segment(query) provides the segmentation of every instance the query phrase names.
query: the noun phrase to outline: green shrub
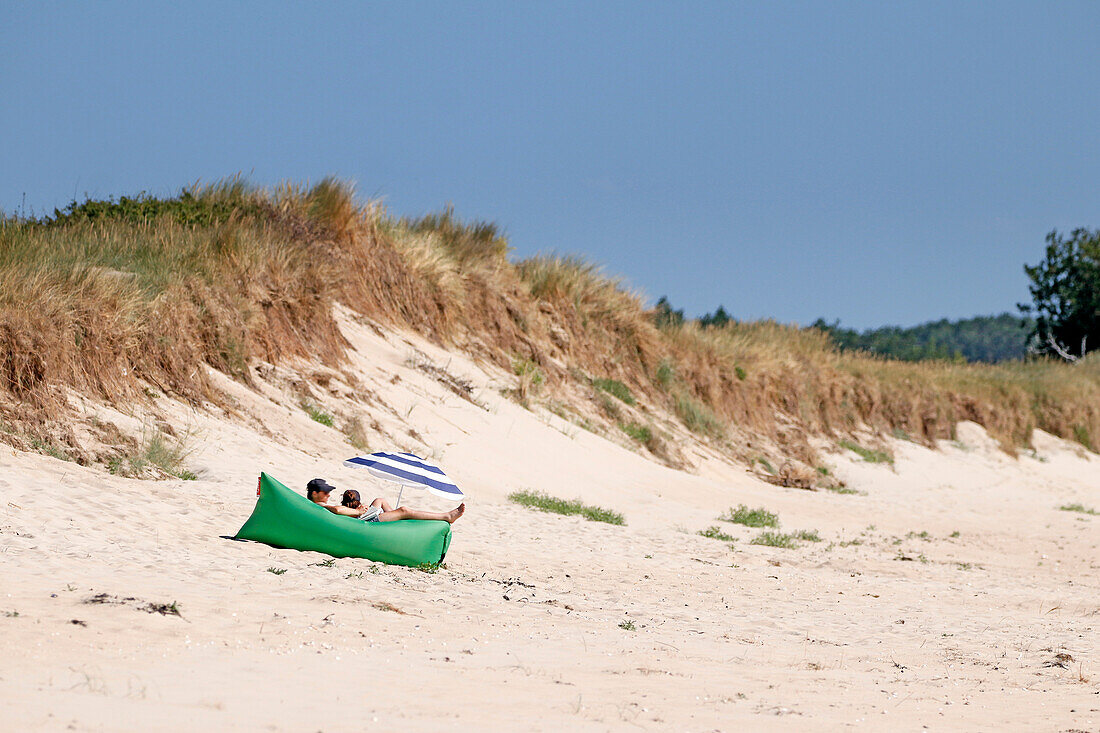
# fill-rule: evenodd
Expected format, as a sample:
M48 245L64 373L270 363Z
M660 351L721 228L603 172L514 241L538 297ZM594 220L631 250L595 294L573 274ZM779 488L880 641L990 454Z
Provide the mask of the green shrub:
M751 544L782 548L787 549L792 549L798 547L796 539L793 535L774 532L766 531L752 539Z
M704 537L715 539L727 542L732 542L736 541L736 538L723 532L719 526L711 526L706 529L698 531L697 534Z
M565 515L579 515L591 521L598 521L616 525L624 525L625 521L622 515L611 510L583 504L580 500L565 500L550 496L544 493L523 490L514 492L508 496L508 500L528 507L547 512Z
M778 516L763 508L750 509L743 504L735 508L731 508L724 514L718 517L719 520L740 524L751 527L770 527L775 528L779 526Z
M819 542L823 541L817 530L799 530L793 534L794 538L798 540L812 542Z

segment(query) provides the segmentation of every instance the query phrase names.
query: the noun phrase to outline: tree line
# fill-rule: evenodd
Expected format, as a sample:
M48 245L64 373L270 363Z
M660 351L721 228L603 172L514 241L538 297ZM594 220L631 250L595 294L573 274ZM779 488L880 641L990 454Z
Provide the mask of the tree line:
M831 323L819 318L808 327L825 331L838 347L847 350L861 350L900 360L915 361L934 359L979 362L997 362L1024 358L1030 355L1046 355L1074 362L1100 347L1100 230L1075 229L1067 238L1054 230L1047 236L1045 258L1036 265L1024 265L1033 302L1017 304L1018 314L1006 313L955 320L943 319L910 327L888 326L860 331L842 327L838 320ZM677 327L689 320L682 309L675 309L663 295L655 305L654 318L659 327ZM736 320L721 304L717 309L694 320L703 328L720 328Z

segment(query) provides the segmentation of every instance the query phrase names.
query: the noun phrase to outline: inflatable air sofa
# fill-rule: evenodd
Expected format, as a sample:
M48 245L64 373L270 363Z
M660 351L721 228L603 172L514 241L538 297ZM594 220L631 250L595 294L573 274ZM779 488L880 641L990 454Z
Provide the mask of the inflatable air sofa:
M388 522L365 522L357 518L337 515L317 505L264 473L260 475L258 500L252 514L238 532L236 538L261 542L275 547L324 553L336 557L358 557L390 564L413 566L443 562L451 540L451 525L443 521L404 520Z

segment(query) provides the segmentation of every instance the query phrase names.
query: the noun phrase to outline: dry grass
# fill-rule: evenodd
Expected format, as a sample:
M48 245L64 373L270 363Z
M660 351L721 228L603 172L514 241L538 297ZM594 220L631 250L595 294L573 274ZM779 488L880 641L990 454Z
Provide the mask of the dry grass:
M730 455L747 458L746 441L763 440L794 465L817 466L807 435L847 440L864 427L885 436L898 431L921 443L951 438L958 420L980 422L1010 451L1027 444L1034 427L1091 447L1090 436L1100 435L1100 360L1092 358L1074 366L1048 361L986 365L935 362L905 363L834 349L825 334L766 321L700 329L695 323L658 327L637 295L580 258L547 256L510 263L506 238L492 223L462 223L451 210L417 219L391 219L379 205L358 205L349 186L328 178L313 187L282 186L270 191L257 191L237 180L186 191L173 200L140 199L75 206L48 221L0 220L0 412L21 431L30 435L66 413L65 386L110 401L141 399L144 384L189 400L217 399L204 376L205 363L248 383L252 361L304 356L330 365L341 361L345 345L331 313L336 300L377 321L415 330L440 343L459 348L517 374L520 399L561 399L563 385L588 385L592 374L638 404L619 406L663 414ZM607 416L607 424L641 422L636 417ZM792 485L810 482L791 468Z

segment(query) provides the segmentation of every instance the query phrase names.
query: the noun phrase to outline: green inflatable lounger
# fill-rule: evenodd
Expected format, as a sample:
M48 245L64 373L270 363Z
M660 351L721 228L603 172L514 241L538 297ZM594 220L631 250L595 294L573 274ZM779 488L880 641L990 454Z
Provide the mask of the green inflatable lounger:
M236 538L261 542L275 547L325 553L335 557L359 557L390 564L413 566L442 563L451 541L451 525L443 521L403 520L388 522L366 522L353 517L337 515L313 503L263 472L259 481L259 496L252 514L238 532Z

